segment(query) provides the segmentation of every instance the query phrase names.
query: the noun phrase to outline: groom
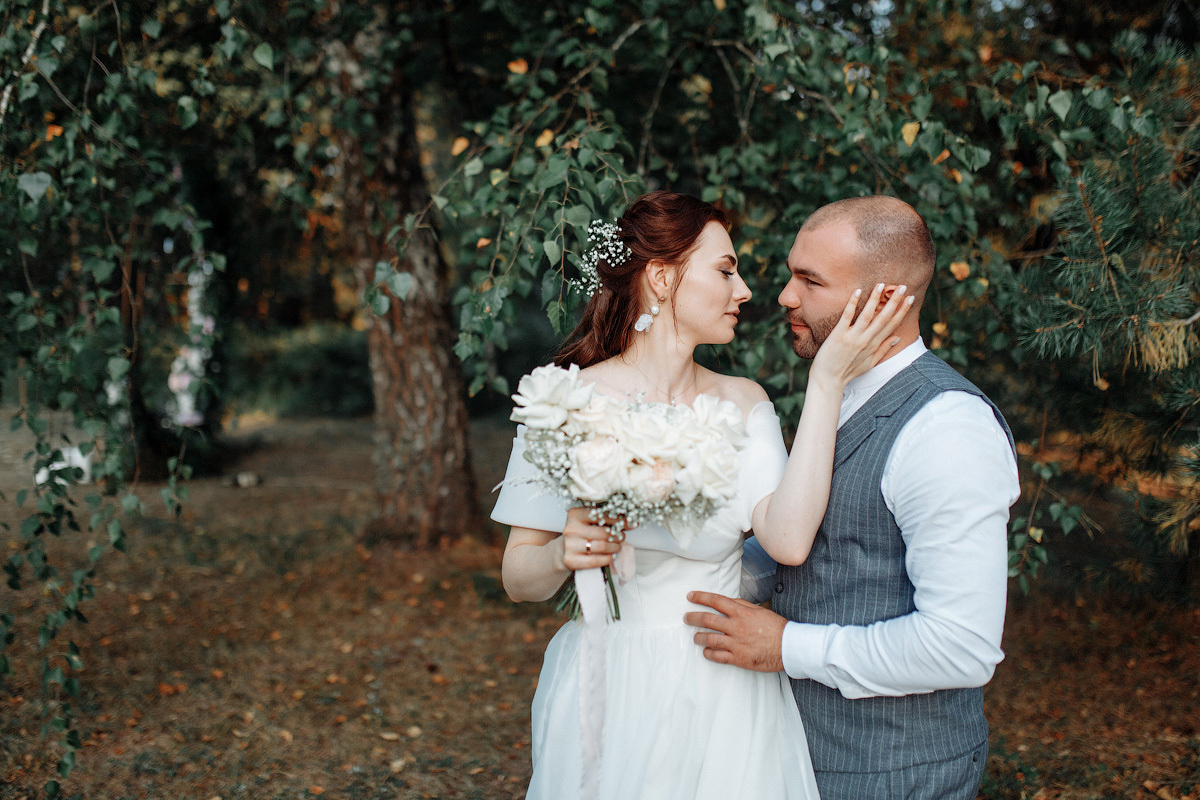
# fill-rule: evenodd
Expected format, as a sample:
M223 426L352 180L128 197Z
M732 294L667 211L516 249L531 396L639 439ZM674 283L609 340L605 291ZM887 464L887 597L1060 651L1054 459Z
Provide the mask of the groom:
M803 719L822 800L913 798L975 799L986 761L988 732L981 690L1004 655L1000 648L1006 597L1008 511L1020 491L1011 435L998 409L974 386L924 347L916 313L910 313L895 334L901 339L882 362L847 386L842 402L829 505L809 558L799 567L776 565L752 539L746 546L744 567L757 584L756 602L771 598L774 612L745 601L697 591L688 598L719 613L689 612L686 623L705 629L694 636L708 660L760 671L786 671ZM787 261L792 277L779 297L793 332L795 353L810 360L833 329L852 290L886 283L883 303L897 285L907 285L920 304L934 272L934 250L925 222L910 205L889 196L842 199L817 210L800 229Z

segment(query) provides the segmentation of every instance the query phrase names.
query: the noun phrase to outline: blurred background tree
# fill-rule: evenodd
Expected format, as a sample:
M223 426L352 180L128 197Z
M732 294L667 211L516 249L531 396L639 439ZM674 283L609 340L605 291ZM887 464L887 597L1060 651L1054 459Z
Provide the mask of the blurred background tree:
M806 3L664 0L522 3L511 0L217 2L133 0L88 9L52 0L12 0L0 13L0 227L0 373L16 426L35 434L29 490L14 500L30 511L5 566L11 591L42 595L47 712L61 737L65 776L78 746L69 711L83 657L57 634L80 613L102 545L54 561L43 540L77 530L119 549L147 478L176 510L190 469L221 470L220 431L241 412L375 414L379 512L365 539L422 548L484 528L471 480L467 412L503 409L513 379L550 356L583 301L571 286L590 219L613 216L643 190L689 191L726 207L755 301L732 345L702 355L714 367L762 381L786 420L798 415L806 369L789 350L774 303L794 231L814 208L841 197L886 191L912 202L931 224L939 259L922 322L931 348L993 393L1017 428L1030 478L1028 503L1012 524L1011 568L1022 586L1048 558L1045 542L1091 522L1093 505L1120 524L1102 542L1058 550L1116 585L1178 594L1197 591L1197 396L1196 164L1200 92L1196 5L1188 0L1078 8L1062 2ZM0 644L32 636L0 611ZM70 488L87 467L95 486L81 494Z

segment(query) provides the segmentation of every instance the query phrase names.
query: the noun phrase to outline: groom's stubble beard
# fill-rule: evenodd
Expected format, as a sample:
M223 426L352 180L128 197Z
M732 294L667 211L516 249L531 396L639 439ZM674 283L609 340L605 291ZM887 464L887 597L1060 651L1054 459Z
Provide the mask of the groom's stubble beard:
M824 318L810 320L793 311L788 316L789 323L807 325L807 331L793 334L793 350L799 358L810 359L815 358L819 348L831 334L838 322L841 314L834 314Z

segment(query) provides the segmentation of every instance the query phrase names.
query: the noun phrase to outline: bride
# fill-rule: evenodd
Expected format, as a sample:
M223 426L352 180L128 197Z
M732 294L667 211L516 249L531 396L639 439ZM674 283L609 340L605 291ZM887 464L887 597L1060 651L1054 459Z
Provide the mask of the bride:
M753 381L712 372L693 361L696 346L731 342L741 307L752 295L741 275L722 210L689 196L656 191L635 201L584 260L595 265L594 292L580 322L554 360L560 366L578 364L596 392L620 400L690 405L702 394L730 402L740 410L750 437L739 455L738 493L682 547L659 523L648 523L628 531L625 546L636 547L636 574L618 589L621 617L607 626L604 661L607 678L598 795L615 800L681 798L818 798L803 726L784 675L748 671L705 660L682 616L692 609L686 593L697 589L737 596L743 538L752 528L766 551L780 563L804 562L828 501L837 418L844 385L879 361L895 340L889 338L910 306L900 288L885 305L880 302L881 285L867 298L863 312L855 319L857 292L813 362L790 464L776 414L764 390ZM520 428L492 519L512 527L503 560L503 584L513 601L545 601L576 571L611 565L622 546L582 508L568 508L559 497L540 495L528 480L535 468L524 459L524 428ZM585 766L581 748L579 667L582 625L568 621L549 643L533 702L533 775L527 798L578 798Z

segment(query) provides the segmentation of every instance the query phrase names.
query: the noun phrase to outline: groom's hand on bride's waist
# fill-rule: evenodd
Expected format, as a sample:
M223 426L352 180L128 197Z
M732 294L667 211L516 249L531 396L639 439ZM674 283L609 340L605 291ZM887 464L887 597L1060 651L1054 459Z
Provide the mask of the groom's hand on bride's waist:
M684 615L685 624L704 629L695 634L694 641L704 648L703 655L710 661L762 672L777 672L783 670L781 642L787 619L777 614L747 601L707 592L698 591L689 593L688 601L708 607L719 613L691 612Z

